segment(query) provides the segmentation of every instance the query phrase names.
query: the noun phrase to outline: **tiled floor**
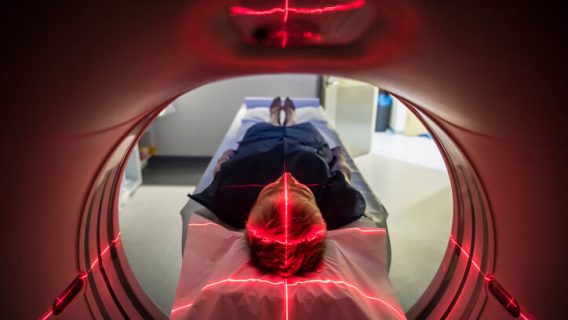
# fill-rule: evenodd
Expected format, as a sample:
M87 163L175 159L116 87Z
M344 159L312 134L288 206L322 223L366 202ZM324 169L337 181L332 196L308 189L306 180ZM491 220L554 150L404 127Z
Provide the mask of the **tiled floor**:
M354 160L373 190L386 207L390 214L388 222L392 245L392 261L390 276L403 308L408 309L425 289L438 267L448 242L452 213L452 201L449 180L440 156L433 141L426 138L413 138L385 133L376 133L373 138L372 154L359 157ZM120 211L120 223L126 252L132 268L143 287L154 301L165 313L169 313L173 299L181 266L181 222L179 212L187 200L186 194L192 191L206 165L207 160L155 159L144 171L144 183Z

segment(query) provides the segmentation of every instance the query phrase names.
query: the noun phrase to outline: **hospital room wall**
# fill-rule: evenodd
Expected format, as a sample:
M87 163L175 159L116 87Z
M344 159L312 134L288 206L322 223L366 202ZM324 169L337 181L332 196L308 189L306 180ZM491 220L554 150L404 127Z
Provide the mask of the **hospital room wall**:
M157 119L154 124L153 132L157 149L157 155L170 156L206 157L213 155L245 98L249 96L271 96L318 97L318 75L311 75L289 74L287 75L265 75L240 78L211 83L180 96L174 103L177 112Z

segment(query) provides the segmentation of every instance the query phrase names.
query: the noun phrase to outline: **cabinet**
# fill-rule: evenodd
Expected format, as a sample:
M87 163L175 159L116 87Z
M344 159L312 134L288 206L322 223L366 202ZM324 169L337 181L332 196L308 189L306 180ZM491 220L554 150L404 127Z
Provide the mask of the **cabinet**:
M120 191L120 195L119 199L120 205L123 205L142 183L142 171L143 167L142 162L140 158L139 146L140 145L136 144L130 156L122 179Z
M370 152L372 140L372 136L375 126L378 91L377 87L371 85L366 83L344 78L325 76L323 86L324 106L328 115L330 122L335 128L349 152L353 156L359 156Z
M119 204L122 205L130 198L142 183L142 171L147 164L150 157L156 153L155 139L154 136L153 123L142 135L142 136L135 146L128 160L127 164L121 183L119 200ZM161 112L157 119L161 117L175 113L176 107L172 104Z

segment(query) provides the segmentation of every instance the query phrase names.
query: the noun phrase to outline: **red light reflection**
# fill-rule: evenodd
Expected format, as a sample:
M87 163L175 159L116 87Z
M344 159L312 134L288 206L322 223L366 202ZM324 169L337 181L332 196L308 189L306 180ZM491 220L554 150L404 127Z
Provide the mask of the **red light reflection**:
M366 294L360 289L352 284L346 282L342 280L318 280L317 279L313 280L299 281L289 285L292 286L296 286L299 284L310 284L312 283L325 284L342 285L352 289L356 292L361 296L373 301L379 302L387 307L391 310L401 319L406 319L405 315L399 310L383 299Z
M40 318L40 320L46 320L50 318L53 314L53 310L51 308L47 313Z
M346 231L355 231L363 233L386 233L386 229L382 228L346 228L344 229L339 229L337 230Z
M471 261L471 265L482 275L485 281L486 286L493 295L506 310L515 318L520 316L522 319L529 320L533 320L534 318L524 311L519 313L520 307L517 301L501 286L493 275L486 273L482 271L480 266L470 254L454 239L453 234L450 237L450 242L463 253L464 257Z
M283 219L284 225L284 238L285 236L284 243L284 265L288 267L288 263L287 259L288 255L287 253L288 247L288 221L289 223L288 211L289 205L288 200L289 202L288 193L288 175L286 174L285 167L285 162L284 165L284 215Z
M471 262L475 269L483 276L486 281L491 280L489 279L492 278L482 271L479 265L472 256L471 261ZM450 236L450 240L464 255L469 261L470 257L470 256L468 252L463 249L461 245L459 245L455 239L454 240L453 236Z
M520 313L520 317L524 320L535 320L535 318L531 315L526 312L527 311L523 311Z
M282 236L272 235L266 234L264 230L259 229L251 227L249 227L249 234L254 237L265 243L270 242L277 243L285 246L285 248L290 246L294 246L307 241L311 241L316 239L325 236L326 232L324 229L315 229L309 232L308 234L301 238L292 240L288 240L287 233L282 237L285 238L281 240Z
M192 303L185 305L182 306L171 310L171 314L172 314L180 310L186 309L192 306L194 304Z
M283 13L283 22L287 22L289 13L306 14L322 14L331 12L355 10L365 5L365 0L356 0L350 3L314 8L310 8L288 7L288 1L286 0L283 7L276 7L265 10L258 10L246 7L234 6L229 9L230 15L253 15L257 16L264 15L269 15L279 13Z
M285 23L286 23L288 19L289 9L289 0L285 0L284 12L283 21Z
M389 309L400 319L406 319L405 314L385 300L365 293L355 285L342 280L323 280L319 279L299 281L292 283L288 283L288 278L277 282L254 278L244 279L235 279L229 278L227 279L218 281L207 285L200 290L203 291L214 286L230 283L251 283L264 284L276 286L280 285L284 285L284 299L283 318L287 320L289 317L289 297L288 288L292 286L298 287L301 285L317 284L334 285L339 287L342 286L351 289L360 296L369 300L377 302L385 306ZM172 309L172 313L189 308L194 304L190 303L185 305Z
M285 301L284 311L285 309L284 316L285 314L284 319L287 320L289 319L289 303L288 284L288 279L284 279L284 286L285 296L284 303Z
M120 238L120 232L116 237L116 238L111 241L101 252L93 261L89 268L86 272L80 272L78 278L84 281L103 257L110 251L111 247L115 247L119 244ZM68 295L72 292L73 288L69 288L62 295L56 296L54 306L60 306L64 302ZM46 320L54 315L54 311L52 306L39 320Z
M263 188L268 185L266 184L238 184L234 185L226 185L221 188L223 189L232 189L251 188ZM310 187L314 187L319 185L316 183L303 183L305 186Z
M116 246L118 246L118 244L120 240L120 232L115 239L111 241L111 243L107 245L107 247L102 251L98 257L94 259L90 267L86 272L85 279L88 275L98 263L100 261L99 258L100 257L101 258L105 255L107 254L111 247Z
M250 228L249 232L253 235L258 238L262 241L272 241L284 245L287 243L291 246L296 245L302 242L311 241L326 234L325 231L320 229L315 229L302 238L291 241L281 240L277 237L272 235L268 235L264 234L263 230L254 228ZM386 229L382 228L347 228L343 229L337 229L337 231L348 231L359 232L365 234L373 234L386 233ZM221 225L211 222L206 223L189 223L188 226L191 227L202 227L211 226L225 229Z
M215 223L189 223L188 226L217 226L221 227L221 226Z
M284 0L283 6L264 10L260 10L238 6L232 6L229 10L230 14L234 16L240 15L249 16L263 16L275 14L282 14L282 22L281 31L276 34L281 37L281 47L284 48L288 45L288 36L287 24L290 13L308 15L319 15L331 12L349 11L363 7L365 4L365 0L358 0L348 3L322 7L309 8L293 7L289 7L289 0ZM305 32L300 35L305 39L321 41L321 35L309 32Z

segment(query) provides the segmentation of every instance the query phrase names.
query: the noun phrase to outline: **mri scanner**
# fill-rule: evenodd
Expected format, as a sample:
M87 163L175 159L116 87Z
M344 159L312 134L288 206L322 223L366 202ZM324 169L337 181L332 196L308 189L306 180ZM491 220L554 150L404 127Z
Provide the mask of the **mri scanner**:
M430 285L406 316L411 319L556 319L566 317L567 292L566 206L560 204L566 195L563 181L567 176L565 88L567 71L561 36L565 30L564 11L512 2L408 1L375 0L357 1L315 1L302 13L302 3L295 1L173 1L97 3L93 4L40 2L3 8L2 126L2 175L2 317L9 319L166 318L146 295L134 277L121 245L117 213L119 185L128 155L138 137L163 108L180 94L209 82L243 75L296 72L332 74L369 82L393 93L421 118L439 145L450 174L454 198L454 220L444 260ZM283 16L300 21L289 34L279 29ZM251 10L231 11L235 6ZM248 13L270 11L270 15Z

